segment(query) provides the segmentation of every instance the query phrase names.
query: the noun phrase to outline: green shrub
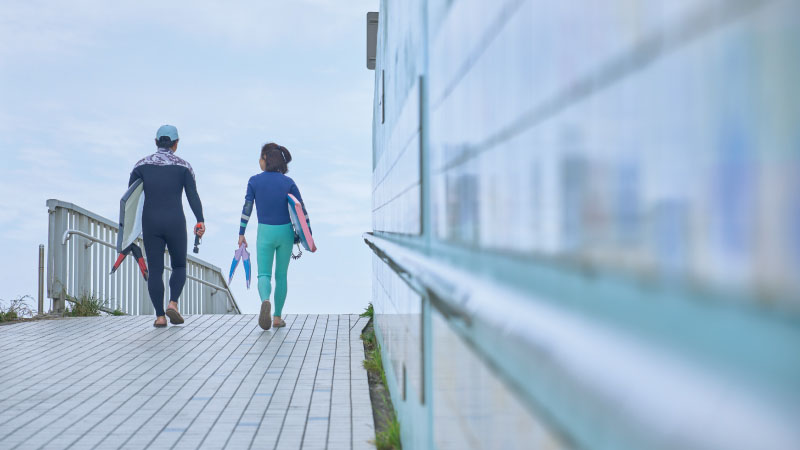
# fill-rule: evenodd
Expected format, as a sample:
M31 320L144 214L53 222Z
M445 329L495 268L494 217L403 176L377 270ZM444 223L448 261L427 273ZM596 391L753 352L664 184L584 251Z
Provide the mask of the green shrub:
M125 313L118 309L115 309L112 313L112 315L116 316L120 316L125 315Z

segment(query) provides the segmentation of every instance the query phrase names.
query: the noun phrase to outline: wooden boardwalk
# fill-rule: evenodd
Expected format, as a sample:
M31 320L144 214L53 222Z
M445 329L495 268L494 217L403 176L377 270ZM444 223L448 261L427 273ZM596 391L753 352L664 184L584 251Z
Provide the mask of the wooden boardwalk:
M359 335L368 320L354 315L288 315L286 328L264 331L257 326L257 315L202 315L186 317L186 324L157 330L151 326L153 317L133 316L79 318L30 322L0 327L0 449L93 449L186 448L323 449L373 448L374 430L363 348Z

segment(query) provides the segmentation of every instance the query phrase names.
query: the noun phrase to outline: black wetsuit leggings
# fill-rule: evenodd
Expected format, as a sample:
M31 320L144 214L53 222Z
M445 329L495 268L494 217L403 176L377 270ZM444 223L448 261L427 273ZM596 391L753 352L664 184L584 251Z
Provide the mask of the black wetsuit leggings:
M163 279L165 246L169 251L172 271L169 281L170 295L170 301L177 301L186 282L186 268L187 240L186 223L183 214L178 217L172 217L170 221L163 215L154 220L148 220L147 214L143 214L143 238L149 272L148 291L157 316L164 316L164 286Z

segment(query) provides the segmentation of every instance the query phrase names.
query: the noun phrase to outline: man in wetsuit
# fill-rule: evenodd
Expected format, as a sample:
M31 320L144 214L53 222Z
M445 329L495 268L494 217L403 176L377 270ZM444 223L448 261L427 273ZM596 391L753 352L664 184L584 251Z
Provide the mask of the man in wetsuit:
M197 221L196 232L201 237L205 231L202 205L197 191L194 173L190 164L174 154L177 150L179 137L175 126L163 125L158 129L156 137L157 151L137 162L130 176L129 187L138 177L143 180L145 198L142 216L142 229L145 251L149 268L148 291L156 313L155 327L167 327L166 314L169 318L171 324L183 323L183 319L178 311L177 302L186 281L186 266L187 244L186 221L183 210L182 193L185 190L188 201ZM162 279L164 267L164 253L165 247L169 250L172 272L169 282L170 300L165 314L164 305L164 285Z

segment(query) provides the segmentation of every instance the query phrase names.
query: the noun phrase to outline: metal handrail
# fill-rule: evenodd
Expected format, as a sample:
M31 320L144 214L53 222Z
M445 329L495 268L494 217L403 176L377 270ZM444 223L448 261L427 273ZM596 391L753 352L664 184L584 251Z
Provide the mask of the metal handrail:
M66 230L63 234L61 243L65 246L71 235L78 235L91 241L93 243L85 244L85 248L89 248L95 242L105 245L112 248L116 248L117 247L104 241L94 237L86 233L76 230Z
M532 372L543 373L545 379L571 380L574 396L596 402L594 411L614 410L620 424L639 423L647 432L641 436L660 437L666 428L673 433L669 438L686 444L686 448L740 448L767 435L776 443L797 442L800 437L792 414L787 414L783 406L762 398L747 386L720 377L713 371L690 360L681 358L625 332L595 321L589 321L565 308L560 308L530 293L518 291L493 280L452 266L371 233L362 235L366 244L413 289L425 294L443 315L461 323L452 329L497 369L522 362L498 360L497 349L485 349L475 338L474 318L479 319L481 330L494 330L501 335L506 347L518 346L520 355L537 355ZM534 393L522 387L522 397L539 407L551 400L551 413L558 415L563 402L547 393ZM510 372L500 369L499 375L514 385L532 387L531 372ZM695 427L714 415L727 426L702 429ZM674 399L666 393L673 389L681 394L680 414L676 414ZM726 404L725 413L715 409L718 404ZM754 424L758 424L759 433L751 433ZM623 411L617 405L626 405ZM563 414L575 413L573 409Z
M365 235L364 241L382 261L386 264L417 293L427 296L443 315L449 318L455 318L468 325L472 325L472 317L464 312L462 308L457 307L453 304L458 302L453 300L458 296L454 293L454 287L447 284L444 280L430 277L426 284L416 273L420 270L414 268L410 261L398 261L396 255L392 256L373 241L374 237L370 235Z
M62 244L66 244L72 235L77 235L93 242L85 245L87 249L95 242L110 248L116 249L116 246L107 242L77 230L66 230L63 235L62 240ZM232 294L228 287L220 286L187 274L186 278L197 282L217 290L226 291L232 298ZM166 270L172 271L171 267L165 267Z

